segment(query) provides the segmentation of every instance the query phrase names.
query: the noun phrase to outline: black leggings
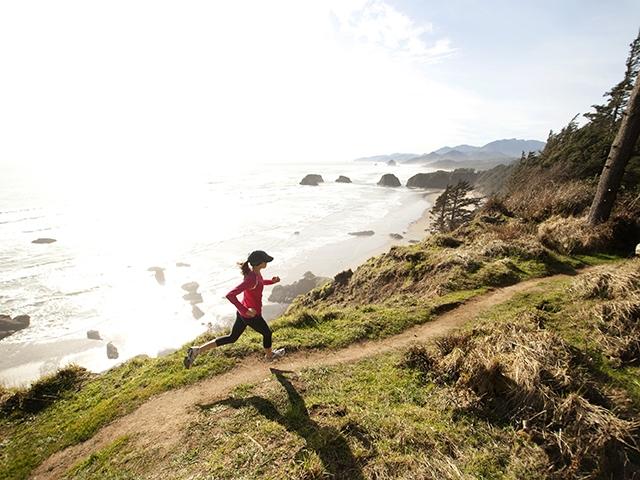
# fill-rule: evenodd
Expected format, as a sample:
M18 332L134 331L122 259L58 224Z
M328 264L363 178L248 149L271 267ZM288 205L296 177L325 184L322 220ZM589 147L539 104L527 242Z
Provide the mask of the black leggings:
M272 347L272 333L265 320L261 315L257 315L251 318L246 318L237 313L235 322L229 335L220 337L215 340L216 346L219 346L233 343L237 341L240 336L248 326L259 333L263 335L263 347L266 349Z

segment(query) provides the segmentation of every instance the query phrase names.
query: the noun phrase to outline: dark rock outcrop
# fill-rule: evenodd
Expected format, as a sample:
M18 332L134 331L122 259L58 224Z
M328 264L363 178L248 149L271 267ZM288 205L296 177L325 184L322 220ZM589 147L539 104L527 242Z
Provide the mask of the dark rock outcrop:
M347 234L354 236L371 236L375 234L375 232L371 230L366 230L364 231L350 232Z
M28 327L30 323L30 317L27 315L20 315L12 318L8 315L0 315L0 339L4 338L18 331Z
M109 342L106 347L107 351L107 357L110 359L116 359L119 357L119 353L117 349L113 343Z
M468 169L457 169L450 171L439 170L435 172L427 173L420 173L415 175L408 180L406 186L412 188L426 188L443 189L447 187L447 185L454 185L461 181L467 181L472 184L476 181L480 174L473 169Z
M392 160L387 161L387 165L390 166L396 166L396 164L395 160L391 159Z
M351 178L345 177L347 176L340 175L335 181L335 182L340 183L352 183L350 179Z
M389 236L394 239L399 240L405 238L401 235L396 233L390 233Z
M350 279L353 275L353 271L350 269L348 269L337 274L334 278L334 283L338 285L346 285L349 281Z
M39 244L46 244L53 243L57 241L56 239L48 238L39 238L34 240L30 243Z
M87 337L88 339L97 340L102 340L101 335L100 337L99 331L95 330L91 330L87 331Z
M320 183L324 183L324 181L321 175L315 174L308 174L301 180L300 185L307 185L316 186Z
M381 186L390 187L399 187L402 185L401 184L399 180L395 175L391 174L384 174L381 178L377 185Z
M332 280L329 278L315 276L312 272L308 271L303 276L303 278L288 285L276 285L273 289L271 294L268 299L269 301L279 303L291 303L296 296L305 294L317 287Z

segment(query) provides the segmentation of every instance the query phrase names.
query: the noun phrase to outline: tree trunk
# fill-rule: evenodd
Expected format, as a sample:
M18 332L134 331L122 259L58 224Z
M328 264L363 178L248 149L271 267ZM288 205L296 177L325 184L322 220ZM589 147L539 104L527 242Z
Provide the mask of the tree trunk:
M612 145L608 157L601 174L596 193L589 212L588 221L590 225L596 225L609 219L626 166L630 158L640 133L640 73L631 94L627 109L623 115L621 125Z

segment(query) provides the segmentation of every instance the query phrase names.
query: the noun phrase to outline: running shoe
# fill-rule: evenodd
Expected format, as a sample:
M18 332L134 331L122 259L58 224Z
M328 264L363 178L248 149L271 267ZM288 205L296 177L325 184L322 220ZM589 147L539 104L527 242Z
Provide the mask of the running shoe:
M189 369L192 365L198 353L198 349L194 347L190 347L187 352L187 354L184 359L183 362L185 368Z
M285 355L285 348L278 348L280 349L273 350L272 355L268 360L271 361L277 360Z

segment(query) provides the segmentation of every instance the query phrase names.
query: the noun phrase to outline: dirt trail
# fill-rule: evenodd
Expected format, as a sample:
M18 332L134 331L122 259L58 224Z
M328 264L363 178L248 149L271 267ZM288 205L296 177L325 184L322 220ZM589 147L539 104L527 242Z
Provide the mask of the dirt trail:
M405 347L414 342L427 340L444 334L475 318L481 312L495 305L505 302L518 293L535 289L539 285L568 276L561 274L553 276L525 281L515 285L498 289L471 300L454 309L440 315L433 321L413 327L402 333L382 340L360 342L336 351L327 350L292 354L277 362L269 363L253 358L243 360L233 370L189 386L165 392L151 398L131 413L117 419L97 432L91 439L56 453L43 462L32 474L33 479L57 479L62 477L67 470L92 453L101 449L123 435L135 435L140 447L169 448L179 442L187 425L196 418L198 404L209 403L225 396L235 386L245 383L255 383L271 377L269 368L275 366L281 369L296 371L309 367L324 365L328 366L348 362ZM588 267L579 273L583 273L598 267ZM191 368L197 368L197 363Z

